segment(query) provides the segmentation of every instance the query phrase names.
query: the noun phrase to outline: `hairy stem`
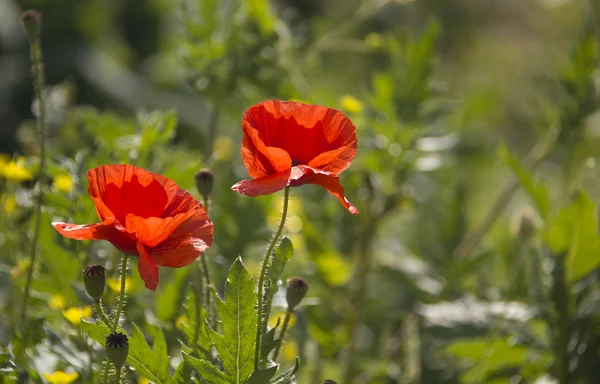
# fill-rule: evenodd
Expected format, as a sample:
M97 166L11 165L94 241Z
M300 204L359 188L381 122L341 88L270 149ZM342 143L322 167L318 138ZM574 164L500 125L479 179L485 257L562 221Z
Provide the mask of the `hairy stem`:
M203 254L200 258L200 266L203 283L202 291L203 299L203 303L204 307L208 314L209 323L213 329L216 329L216 315L213 310L212 305L210 291L211 283L209 266L206 258ZM204 196L203 203L208 215L209 207L209 201L208 196Z
M94 303L96 311L101 320L102 320L109 329L112 327L110 320L109 320L104 311L100 302L100 300L95 300Z
M115 384L120 384L121 380L121 369L120 367L116 367L115 382Z
M124 254L122 258L122 262L121 266L120 277L121 280L119 301L115 315L113 319L112 332L115 332L117 328L119 323L119 319L124 305L126 286L127 263L128 259L128 255Z
M289 192L290 188L289 186L284 189L284 200L281 220L279 226L268 247L265 255L261 269L258 286L258 297L257 320L256 349L255 352L255 370L259 369L260 362L261 342L264 318L265 314L263 314L264 298L264 288L266 273L274 247L283 231L287 214L289 199Z
M279 338L280 342L277 345L274 351L273 356L273 361L275 361L276 363L283 341L283 339L286 333L293 310L288 309L285 315L284 320L280 334Z
M40 161L36 179L37 179L36 197L34 211L34 228L29 257L30 262L25 285L20 320L21 325L26 331L26 315L28 303L37 253L38 239L40 231L42 214L43 195L42 191L43 187L46 163L45 158L45 99L43 93L44 84L45 84L41 44L39 38L31 43L30 51L32 66L32 74L34 82L34 90L38 103L37 130ZM24 343L28 342L25 337Z

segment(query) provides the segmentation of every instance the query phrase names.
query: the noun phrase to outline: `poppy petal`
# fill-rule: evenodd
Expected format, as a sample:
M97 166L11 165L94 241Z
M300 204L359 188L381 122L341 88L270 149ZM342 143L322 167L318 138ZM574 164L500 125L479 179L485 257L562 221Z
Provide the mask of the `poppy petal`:
M317 167L317 163L311 164L313 160L323 153L337 150L342 147L349 147L344 150L337 152L341 159L330 156L321 158L318 162L319 167L324 166L329 166L328 172L338 173L347 168L355 155L357 146L356 129L350 120L339 111L328 107L276 100L268 100L249 108L244 115L243 127L244 137L256 142L258 138L248 137L252 128L261 142L268 147L276 147L285 150L295 163ZM266 175L255 176L251 174L253 178L261 177ZM328 165L335 159L335 164Z
M242 125L244 135L241 152L243 161L249 173L252 178L258 178L283 171L290 168L292 164L292 160L290 156L284 149L272 146L267 146L260 137L259 132L247 123L245 121Z
M349 167L351 162L355 156L357 150L356 145L347 145L331 151L323 152L309 162L308 166L337 175Z
M167 240L150 250L151 257L158 265L172 267L181 267L189 264L202 254L208 247L212 245L214 228L212 222L209 220L205 210L201 207L195 214L177 228Z
M117 164L98 167L88 171L88 180L89 184L88 191L95 203L99 219L104 220L109 217L114 217L125 226L127 213L133 213L142 217L159 216L172 199L176 196L180 189L177 184L165 177L131 165L123 164Z
M232 186L232 190L245 195L252 196L258 196L270 194L285 188L289 183L291 168L283 172L264 177L248 180L243 180Z
M155 291L157 287L159 279L159 274L158 267L150 257L143 244L142 245L139 241L136 246L139 254L138 269L141 278L145 283L145 287L153 291Z
M315 184L321 186L338 199L347 210L353 214L358 214L359 212L357 208L344 197L344 189L339 182L339 176L305 166L296 166L292 171L290 179L290 186L297 186L305 184Z
M121 251L131 254L137 254L136 247L136 234L128 231L113 218L109 218L102 223L81 225L61 222L53 222L52 225L59 233L65 237L77 240L107 240Z
M190 212L181 213L174 216L165 218L153 217L145 218L131 214L126 215L127 226L129 230L134 230L137 235L140 242L149 247L153 247L156 246L168 238L177 228L180 225L193 215L194 215L194 211L188 211Z

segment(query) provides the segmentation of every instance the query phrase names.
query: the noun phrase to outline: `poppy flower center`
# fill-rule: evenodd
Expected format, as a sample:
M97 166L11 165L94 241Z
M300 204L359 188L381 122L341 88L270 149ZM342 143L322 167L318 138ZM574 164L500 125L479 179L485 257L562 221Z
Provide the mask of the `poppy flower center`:
M105 204L123 226L126 226L126 215L131 214L144 218L157 217L161 217L168 202L168 197L164 188L158 181L153 180L145 186L135 174L130 181L125 181L122 186L111 183L107 185L102 197Z
M292 157L292 167L295 166L301 165L304 164L300 161Z

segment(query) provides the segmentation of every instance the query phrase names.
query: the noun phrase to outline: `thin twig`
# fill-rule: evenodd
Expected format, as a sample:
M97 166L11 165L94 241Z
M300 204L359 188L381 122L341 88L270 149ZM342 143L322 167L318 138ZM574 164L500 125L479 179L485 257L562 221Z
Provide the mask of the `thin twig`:
M39 153L40 160L36 179L37 179L36 197L34 211L34 229L29 256L30 262L24 290L24 295L20 319L21 326L26 330L26 314L33 276L37 253L38 240L41 226L43 198L43 184L45 180L45 168L46 164L45 143L45 102L43 92L45 82L41 43L39 37L36 40L31 42L30 51L32 66L32 73L34 80L34 91L38 101L37 128L40 152ZM27 343L26 337L23 343Z

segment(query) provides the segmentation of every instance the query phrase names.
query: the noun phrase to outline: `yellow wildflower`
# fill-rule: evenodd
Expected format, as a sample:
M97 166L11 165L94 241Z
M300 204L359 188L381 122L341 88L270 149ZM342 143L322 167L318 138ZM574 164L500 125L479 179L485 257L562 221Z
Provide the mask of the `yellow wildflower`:
M357 114L362 112L363 110L363 106L362 102L357 99L353 96L349 95L344 95L341 99L341 104L343 109L351 113Z
M80 375L76 372L67 373L62 371L56 371L51 374L44 374L44 376L50 384L70 384L74 382Z
M370 33L365 37L365 41L368 46L374 49L377 48L381 47L383 38L380 34L376 33Z
M18 278L27 271L30 265L30 259L28 258L24 259L24 258L18 260L16 266L13 267L10 272L13 279L17 279Z
M63 175L57 175L54 179L54 186L58 191L62 192L67 193L71 191L73 187L73 180L70 175L66 174L61 174Z
M24 181L31 180L33 177L31 171L26 168L24 158L20 158L16 160L17 161L13 160L6 164L2 168L2 173L7 180L14 181Z
M88 318L92 316L92 310L91 306L85 306L80 308L76 307L69 308L63 311L62 312L63 316L70 322L75 326L79 325L81 321L81 318Z
M295 341L293 340L288 339L288 341L284 342L281 348L281 355L283 359L289 361L293 361L298 355L298 347Z
M150 384L150 382L147 378L143 377L141 377L140 379L139 377L138 384Z
M3 208L5 213L11 213L15 211L17 205L16 200L14 194L11 194L4 197L4 199Z
M188 325L189 324L189 320L186 315L180 315L176 320L175 322L176 328L180 330L182 329L184 325Z
M215 155L218 160L227 160L231 158L234 150L234 145L230 137L222 136L216 139L214 145L214 151Z
M119 293L120 293L121 285L120 279L116 279L111 277L107 279L107 284L114 292ZM130 277L126 277L125 284L125 286L126 290L130 290L133 286L134 285L133 281Z
M55 310L64 309L66 305L66 301L64 296L60 295L52 295L48 300L48 304L50 308Z

